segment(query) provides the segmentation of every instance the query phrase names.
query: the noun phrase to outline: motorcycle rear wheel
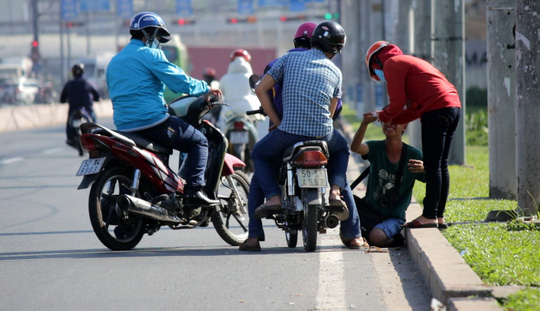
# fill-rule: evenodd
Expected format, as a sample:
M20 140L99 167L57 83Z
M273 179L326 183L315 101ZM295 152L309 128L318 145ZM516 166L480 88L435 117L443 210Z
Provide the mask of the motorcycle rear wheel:
M302 226L303 239L304 249L305 252L311 252L315 251L317 243L318 224L317 205L306 205L304 211L304 216Z
M242 171L234 171L236 172L228 176L222 177L217 196L220 202L220 206L212 213L211 218L213 224L217 232L223 240L232 246L238 246L247 239L248 235L248 227L247 229L248 220L247 203L249 191L249 179Z
M116 203L117 199L120 194L131 194L130 190L132 182L130 175L130 171L122 168L115 167L105 171L97 178L90 191L89 200L89 214L91 223L94 231L99 240L107 247L112 250L129 250L134 248L141 240L145 232L145 227L143 218L133 214L128 214L125 219L118 210Z

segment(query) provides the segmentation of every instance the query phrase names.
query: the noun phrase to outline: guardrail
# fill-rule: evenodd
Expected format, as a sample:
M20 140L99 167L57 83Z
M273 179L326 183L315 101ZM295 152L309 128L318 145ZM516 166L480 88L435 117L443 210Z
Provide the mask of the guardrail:
M0 133L32 128L63 124L67 121L68 104L35 104L31 105L21 105L17 106L7 105L0 106ZM103 100L93 105L98 119L108 117L112 117L113 112L111 100Z

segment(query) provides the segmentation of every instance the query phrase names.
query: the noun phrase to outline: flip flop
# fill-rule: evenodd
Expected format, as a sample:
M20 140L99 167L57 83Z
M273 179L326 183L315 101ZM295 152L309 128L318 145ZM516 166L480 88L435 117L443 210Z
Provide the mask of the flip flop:
M438 223L432 223L422 224L418 221L417 220L413 220L413 221L406 223L401 227L408 228L436 228L438 227Z
M252 243L252 245L248 244L248 242L249 239L239 245L239 251L248 251L252 252L257 251L261 251L261 246L260 248L259 240L256 241L256 243Z
M273 213L274 212L281 210L281 205L269 205L261 204L255 211L253 215L256 218L262 219L267 217L268 215Z

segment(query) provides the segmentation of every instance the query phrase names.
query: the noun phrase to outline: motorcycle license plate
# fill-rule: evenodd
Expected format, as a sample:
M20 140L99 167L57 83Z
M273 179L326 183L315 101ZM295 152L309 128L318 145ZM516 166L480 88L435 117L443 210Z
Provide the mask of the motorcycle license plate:
M104 157L100 157L102 158L94 158L85 160L82 162L80 167L76 175L77 176L89 175L98 173L103 165L104 162L106 158Z
M244 144L248 143L249 139L248 132L246 131L233 131L231 132L230 133L230 143L233 144Z
M297 178L299 187L304 188L316 188L327 187L328 182L326 169L297 169Z

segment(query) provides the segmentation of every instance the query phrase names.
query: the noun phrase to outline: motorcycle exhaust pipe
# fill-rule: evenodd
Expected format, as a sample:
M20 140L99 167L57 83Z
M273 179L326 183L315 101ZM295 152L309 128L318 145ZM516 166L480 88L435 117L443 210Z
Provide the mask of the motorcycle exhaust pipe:
M120 195L117 200L117 204L120 210L132 213L141 215L157 220L162 221L180 223L180 218L174 215L170 215L168 211L164 208L156 205L153 205L149 202L139 198L133 196L127 195Z
M325 223L328 228L336 228L339 223L339 221L336 215L331 214L327 216L325 220Z

